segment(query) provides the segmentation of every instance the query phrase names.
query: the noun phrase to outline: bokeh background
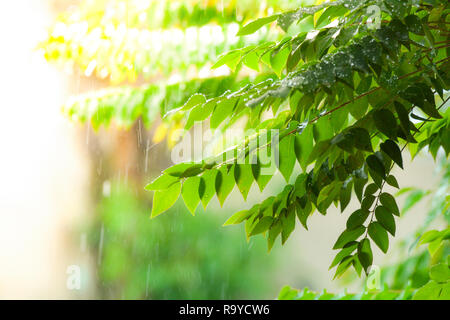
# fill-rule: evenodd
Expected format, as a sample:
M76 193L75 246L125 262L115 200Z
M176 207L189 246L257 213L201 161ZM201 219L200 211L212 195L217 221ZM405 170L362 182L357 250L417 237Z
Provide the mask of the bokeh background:
M47 36L47 28L53 24L57 15L79 5L79 0L21 0L0 2L1 49L0 54L1 121L0 194L0 298L51 299L220 299L237 298L274 299L283 285L336 292L344 290L357 291L363 287L363 282L350 274L339 280L332 280L333 273L327 269L333 258L332 245L345 224L346 215L331 209L326 217L316 213L310 218L308 232L298 225L293 235L283 248L278 242L269 254L262 236L247 242L242 226L222 227L223 222L234 212L264 199L267 194L282 189L283 180L280 176L272 180L264 194L253 188L247 203L235 189L223 209L215 198L206 210L199 209L195 217L191 216L181 201L165 215L149 220L152 195L143 187L163 169L171 165L169 149L165 141L154 143L156 125L147 127L139 120L126 129L113 125L94 130L91 125L72 121L61 112L61 107L70 97L114 86L109 80L74 69L68 70L47 62L42 52L36 49L39 42ZM392 243L390 252L385 256L377 250L373 261L386 268L400 259L417 254L406 249L404 243L411 233L422 225L429 208L429 202L423 200L399 220L398 235ZM434 159L420 154L413 163L407 163L405 173L398 170L395 174L402 187L436 188L443 175ZM74 265L81 269L81 289L71 291L67 286L68 268ZM165 75L157 75L148 80L137 80L133 85L160 80ZM383 279L390 281L388 267ZM400 205L407 198L399 195Z

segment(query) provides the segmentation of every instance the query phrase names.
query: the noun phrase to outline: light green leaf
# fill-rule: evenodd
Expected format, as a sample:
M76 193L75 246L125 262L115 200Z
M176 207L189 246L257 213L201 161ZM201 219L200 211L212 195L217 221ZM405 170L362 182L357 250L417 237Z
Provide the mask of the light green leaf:
M371 247L369 239L365 238L358 244L358 258L360 262L366 273L367 275L368 273L368 269L372 264L373 260L373 256Z
M369 211L366 209L359 209L354 212L351 215L348 219L346 224L347 230L351 230L356 228L362 225L367 219L369 215Z
M237 36L242 36L252 34L265 25L274 21L278 18L278 14L267 17L264 17L253 21L247 24L241 28L237 34Z
M235 106L238 99L236 98L232 98L230 99L225 99L217 104L216 107L213 112L210 119L210 126L212 129L216 129L233 111Z
M360 226L352 230L346 230L341 234L336 242L333 247L333 249L338 249L342 248L348 243L354 241L360 237L364 232L367 229L363 226Z
M313 127L307 125L301 133L295 135L295 139L294 144L296 157L303 170L305 170L308 164L308 160L313 148Z
M354 241L353 241L344 246L344 247L336 256L330 266L329 269L331 269L337 265L343 259L353 253L353 252L358 246L358 242Z
M388 137L394 140L397 140L397 122L392 112L386 109L380 109L382 110L378 110L374 111L373 116L376 128L382 133L386 135Z
M371 143L370 135L366 129L359 127L355 127L350 130L350 132L354 138L354 146L358 149L371 152L373 151Z
M441 282L446 282L450 280L450 270L448 265L444 263L438 263L440 264L433 265L430 269L430 278L435 281L440 283Z
M394 141L390 140L386 140L385 142L380 145L381 150L385 152L399 167L403 169L403 165L401 151L397 144Z
M232 225L241 223L255 213L257 211L252 208L251 210L243 210L236 213L231 216L223 225L224 226Z
M216 170L207 170L201 177L201 179L199 185L199 196L201 200L202 204L205 209L210 201L213 197L215 193L215 184L216 176L218 171Z
M224 203L226 199L233 189L235 184L234 173L234 166L229 170L228 171L227 166L222 166L219 170L216 177L215 186L217 196L221 206L223 206Z
M156 191L153 198L153 205L151 214L151 218L154 218L167 210L174 205L180 194L181 190L181 182L177 182L168 188L168 189Z
M206 102L206 99L204 95L202 94L197 93L193 95L192 95L186 103L182 106L181 110L185 111L188 110L189 110L198 105Z
M187 178L183 183L182 188L182 192L181 190L182 197L187 208L188 208L192 215L195 215L195 211L200 201L199 193L200 177L195 176L193 177Z
M247 198L247 196L253 183L254 179L252 171L251 166L250 164L236 164L234 168L234 177L237 185L245 201Z
M441 285L436 282L432 280L419 289L417 291L413 297L413 300L435 300L439 298L439 294L442 288L442 285Z
M145 187L145 189L150 191L155 190L163 190L168 188L174 184L178 181L179 181L179 178L177 177L166 174L162 174L152 182Z
M289 184L289 180L295 165L296 160L295 153L294 144L295 138L293 135L289 135L281 140L278 146L274 152L278 152L279 156L279 161L278 168L285 179Z

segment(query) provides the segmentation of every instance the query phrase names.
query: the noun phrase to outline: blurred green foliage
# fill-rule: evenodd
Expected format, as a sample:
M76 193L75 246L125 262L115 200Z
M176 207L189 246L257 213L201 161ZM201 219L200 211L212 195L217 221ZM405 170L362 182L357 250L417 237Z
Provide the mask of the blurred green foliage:
M276 296L277 288L270 280L277 267L277 256L274 252L268 256L263 239L252 239L247 244L240 230L231 230L220 227L224 221L224 216L212 210L199 211L200 217L194 217L187 213L182 205L171 208L172 213L155 220L149 220L148 204L139 201L129 188L118 185L113 187L111 195L103 199L98 207L98 215L90 231L90 245L100 256L98 287L101 298L130 299L207 299L272 298Z

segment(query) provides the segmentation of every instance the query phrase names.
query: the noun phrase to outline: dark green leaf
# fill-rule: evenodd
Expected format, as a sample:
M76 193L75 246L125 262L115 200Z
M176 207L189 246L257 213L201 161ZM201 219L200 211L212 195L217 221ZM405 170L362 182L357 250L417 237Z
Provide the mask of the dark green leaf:
M183 182L181 194L185 204L187 208L188 208L192 215L195 215L195 211L200 201L199 193L200 177L192 177L188 178Z
M369 239L365 238L358 244L358 249L357 254L358 252L358 258L366 273L367 275L369 267L372 265L373 260L373 256L371 247Z
M156 191L153 198L153 205L152 207L151 218L154 218L167 210L174 205L180 194L181 190L181 182L177 182L168 188L168 189Z
M386 109L380 109L382 110L378 110L374 111L373 116L374 122L377 129L388 137L394 140L397 140L397 123L395 118L391 111L390 111Z
M274 151L279 153L279 162L278 167L281 173L287 182L289 182L290 177L292 173L296 160L294 144L295 139L295 135L289 135L281 140L279 144L279 148Z
M235 184L234 175L234 167L231 168L231 170L228 170L226 166L222 166L219 170L216 177L215 186L217 196L221 206L223 206L224 203L226 199L230 193L233 189Z
M255 226L252 231L250 235L252 236L263 232L267 231L272 224L273 222L273 218L268 216L263 216Z
M234 175L236 183L244 199L245 201L253 183L254 179L251 166L250 164L236 164L234 170Z
M272 15L272 16L260 18L249 23L242 27L237 34L237 36L242 36L252 34L265 25L274 21L278 18L279 15Z
M145 187L146 190L151 190L149 191L156 190L163 190L168 188L172 185L179 181L179 178L177 177L166 174L162 174L152 182Z
M386 182L390 185L398 189L399 187L399 185L396 179L393 175L389 175L386 179Z
M394 141L390 140L386 140L385 142L380 145L381 150L385 152L399 167L403 169L403 165L401 151L397 144Z
M380 200L381 204L385 207L391 212L395 215L399 216L400 214L400 212L395 200L393 196L387 193L382 193L380 196Z
M216 176L218 171L216 170L207 170L201 177L201 179L199 185L199 196L201 200L203 206L206 210L206 208L208 204L215 194L215 186Z
M351 214L347 221L346 228L347 226L347 230L351 230L356 228L362 225L367 219L369 215L369 211L365 209L359 209L357 210Z
M353 253L354 250L358 247L358 243L355 241L353 241L344 246L344 247L336 256L330 266L329 269L331 269L335 266L346 257Z

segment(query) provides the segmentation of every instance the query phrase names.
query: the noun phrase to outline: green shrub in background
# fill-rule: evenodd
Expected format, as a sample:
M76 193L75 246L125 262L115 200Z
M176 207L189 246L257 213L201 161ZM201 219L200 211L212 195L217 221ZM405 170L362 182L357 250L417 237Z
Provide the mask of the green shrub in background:
M110 197L104 198L98 208L97 220L90 231L90 243L100 256L98 271L100 298L130 299L224 299L253 298L275 298L278 289L270 280L276 269L277 256L275 252L268 256L263 239L252 239L247 244L240 231L221 228L225 217L211 210L198 212L201 217L194 217L187 213L182 205L173 207L171 214L149 222L148 204L139 200L129 188L118 186L113 188Z

